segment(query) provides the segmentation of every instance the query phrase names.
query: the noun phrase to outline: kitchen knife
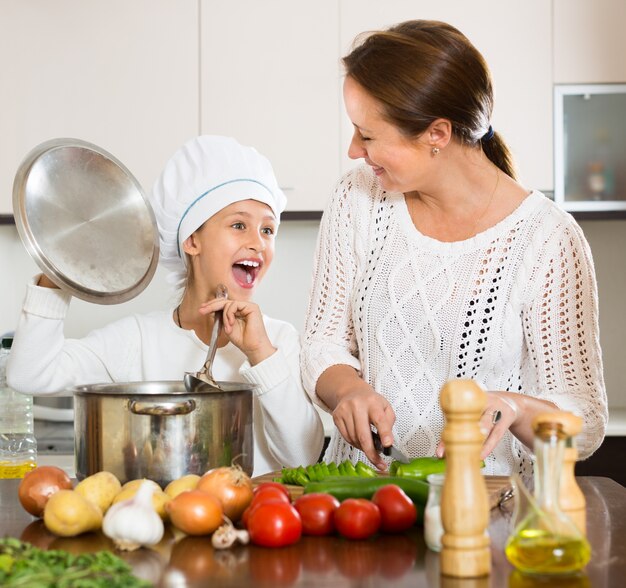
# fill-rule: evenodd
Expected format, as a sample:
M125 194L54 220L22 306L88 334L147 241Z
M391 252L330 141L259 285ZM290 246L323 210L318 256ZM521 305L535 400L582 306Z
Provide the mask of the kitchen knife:
M379 433L372 431L372 437L375 449L378 453L383 455L392 457L393 459L402 463L409 463L410 459L407 457L399 450L393 445L388 447L384 447L380 438Z

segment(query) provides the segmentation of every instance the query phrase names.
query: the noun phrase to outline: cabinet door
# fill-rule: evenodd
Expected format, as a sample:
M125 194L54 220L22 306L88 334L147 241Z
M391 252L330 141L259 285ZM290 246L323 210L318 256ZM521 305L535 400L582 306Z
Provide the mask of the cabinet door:
M484 56L491 70L495 86L494 129L501 133L513 152L522 182L529 188L553 190L552 149L552 92L551 49L552 31L551 3L544 0L530 0L515 3L496 0L445 0L438 2L419 0L395 0L391 2L381 2L377 0L342 0L340 16L340 37L342 54L348 51L355 36L360 32L381 28L409 19L428 19L448 22L463 32ZM344 118L342 125L342 150L346 151L352 128ZM354 164L344 157L342 161L342 170Z
M75 137L94 143L109 151L126 165L148 192L166 160L181 143L198 132L198 48L197 3L174 0L108 0L104 2L85 2L81 0L3 0L0 4L0 199L0 214L12 214L12 185L17 167L28 151L41 142L58 137Z
M570 84L605 83L626 83L626 36L623 31L626 24L626 1L619 0L554 0L554 73L555 83Z
M256 148L272 162L277 178L288 199L287 211L322 210L339 173L339 118L338 93L339 83L337 2L295 2L291 0L201 0L201 127L203 133L228 135Z

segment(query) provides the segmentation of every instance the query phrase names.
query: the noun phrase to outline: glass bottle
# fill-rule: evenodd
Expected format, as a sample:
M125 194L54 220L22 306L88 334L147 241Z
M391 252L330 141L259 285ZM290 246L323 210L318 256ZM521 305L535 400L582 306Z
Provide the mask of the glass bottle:
M36 467L37 449L36 440L34 434L33 409L33 400L32 396L19 393L8 387L6 380L6 366L12 343L12 337L3 337L0 342L0 479L7 478L23 478L26 473Z
M433 551L438 552L442 549L441 539L443 532L440 504L441 500L441 494L445 478L445 474L431 474L427 476L429 487L428 495L424 513L424 536L427 547Z
M535 493L534 499L528 501L527 510L517 517L518 523L505 548L506 557L512 565L523 573L542 575L559 575L576 573L583 569L590 559L591 553L590 545L574 523L561 509L559 503L559 489L563 460L565 440L567 436L562 423L546 420L546 415L541 415L543 420L535 419L533 424L534 434L534 450L536 459L534 475Z

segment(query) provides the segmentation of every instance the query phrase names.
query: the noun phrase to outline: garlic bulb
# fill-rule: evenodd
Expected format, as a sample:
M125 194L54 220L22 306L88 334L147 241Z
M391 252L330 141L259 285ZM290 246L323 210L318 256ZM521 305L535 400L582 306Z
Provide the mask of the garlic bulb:
M144 480L133 497L119 502L110 507L104 518L102 528L103 532L107 537L111 538L118 549L130 551L137 549L142 546L156 545L162 539L164 532L164 526L162 520L155 510L152 501L152 496L154 492L154 485L148 480Z

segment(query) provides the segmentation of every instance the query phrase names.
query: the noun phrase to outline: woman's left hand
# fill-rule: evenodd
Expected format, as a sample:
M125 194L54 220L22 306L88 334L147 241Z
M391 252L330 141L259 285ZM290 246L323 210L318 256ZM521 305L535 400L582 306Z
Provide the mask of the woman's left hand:
M520 410L515 398L518 394L507 392L491 392L487 394L487 405L480 419L479 423L481 430L485 433L486 437L480 455L481 460L484 460L495 448L505 434L517 421L520 413ZM436 450L436 454L439 458L444 456L444 443L440 441Z
M246 355L251 365L255 365L266 359L277 350L271 343L264 326L263 317L259 306L251 302L217 298L200 305L199 312L204 315L216 312L222 311L223 323L223 329L230 341Z

